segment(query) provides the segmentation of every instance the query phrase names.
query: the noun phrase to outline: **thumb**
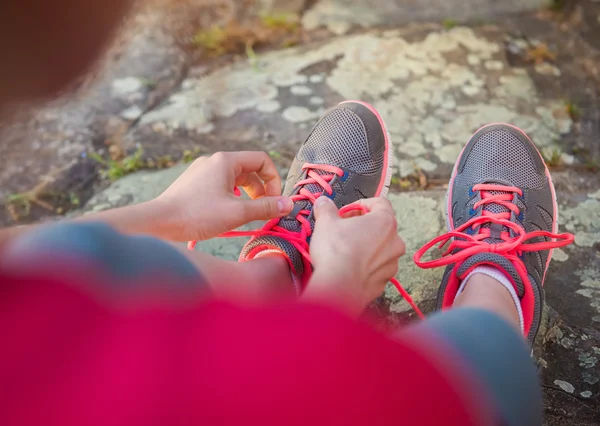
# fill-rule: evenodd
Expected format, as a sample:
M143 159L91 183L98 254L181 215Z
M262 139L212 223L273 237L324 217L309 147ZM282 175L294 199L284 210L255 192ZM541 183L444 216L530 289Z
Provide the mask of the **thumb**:
M329 198L325 196L321 196L315 201L314 208L314 215L316 220L331 219L339 218L338 210L334 202Z
M287 197L262 197L254 200L244 200L243 203L245 223L256 220L267 220L281 217L290 213L294 206L293 201Z

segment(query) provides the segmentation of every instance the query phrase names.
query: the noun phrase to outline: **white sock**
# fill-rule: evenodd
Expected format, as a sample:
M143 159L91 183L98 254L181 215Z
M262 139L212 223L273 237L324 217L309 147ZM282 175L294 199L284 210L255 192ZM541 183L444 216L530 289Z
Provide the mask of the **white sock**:
M506 275L500 270L496 268L488 266L479 266L472 270L462 282L456 295L455 300L461 294L469 280L474 274L480 273L488 276L494 279L504 286L509 291L514 303L518 314L521 331L524 332L524 322L523 313L519 298L512 284Z
M280 255L287 258L283 252L283 251L275 249L267 249L261 251L255 255L255 259L263 257L267 255ZM298 277L290 270L291 279L296 291L297 295L300 296L301 294L301 279Z

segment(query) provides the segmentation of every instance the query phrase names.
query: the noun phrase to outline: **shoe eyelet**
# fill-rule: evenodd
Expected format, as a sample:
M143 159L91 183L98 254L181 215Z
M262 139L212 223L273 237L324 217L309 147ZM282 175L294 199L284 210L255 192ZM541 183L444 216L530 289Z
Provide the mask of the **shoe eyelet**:
M517 219L521 222L522 222L524 218L524 214L522 210L517 216Z
M471 207L470 210L469 214L471 215L469 216L475 216L477 214L477 210L473 209L473 207Z
M344 182L348 179L349 175L350 174L346 171L344 171L344 173L340 178L341 181Z
M471 197L475 196L475 193L472 186L471 188L470 186L469 191L469 197Z

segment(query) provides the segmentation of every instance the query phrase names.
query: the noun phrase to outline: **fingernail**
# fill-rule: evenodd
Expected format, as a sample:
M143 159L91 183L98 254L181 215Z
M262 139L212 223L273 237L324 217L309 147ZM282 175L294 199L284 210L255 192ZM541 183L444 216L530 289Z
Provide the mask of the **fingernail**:
M315 207L319 207L332 202L332 200L326 196L320 196L315 202Z
M288 198L283 197L278 200L277 205L278 209L281 214L286 214L290 212L293 208L293 201L289 198Z

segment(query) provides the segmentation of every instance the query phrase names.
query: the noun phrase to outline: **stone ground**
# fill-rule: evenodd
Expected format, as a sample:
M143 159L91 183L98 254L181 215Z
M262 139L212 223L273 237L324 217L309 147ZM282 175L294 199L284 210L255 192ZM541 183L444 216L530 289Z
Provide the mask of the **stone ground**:
M344 99L361 98L374 104L384 116L395 144L396 170L391 199L397 211L400 234L405 238L410 255L401 261L400 280L422 307L431 311L441 271L421 271L409 261L415 249L444 230L444 185L459 151L472 132L485 123L503 121L518 125L531 135L551 163L561 208L560 229L576 233L575 245L556 251L547 282L547 320L534 349L546 396L546 425L600 425L600 179L597 172L600 164L600 3L589 0L574 3L559 14L549 14L536 0L498 2L477 0L463 2L419 1L323 0L310 3L302 18L306 42L294 48L261 51L256 58L198 63L163 23L160 13L147 12L138 18L138 26L100 76L76 97L66 97L31 114L31 119L7 125L0 150L0 197L29 189L54 168L63 169L56 177L61 191L76 194L82 203L92 197L78 214L144 201L157 195L183 171L185 164L156 172L140 171L108 185L97 181L98 165L86 158L90 152L106 149L105 141L117 139L125 151L141 146L146 156L181 158L183 150L205 153L237 149L261 149L270 152L283 171L319 116L329 107ZM387 323L397 323L409 315L408 306L390 286L376 307ZM199 249L234 260L244 240L216 240L201 244ZM43 210L34 210L33 219L44 214ZM10 223L10 216L4 212L3 223Z

